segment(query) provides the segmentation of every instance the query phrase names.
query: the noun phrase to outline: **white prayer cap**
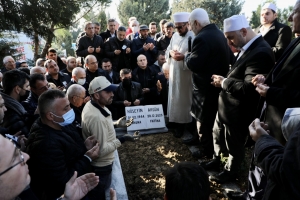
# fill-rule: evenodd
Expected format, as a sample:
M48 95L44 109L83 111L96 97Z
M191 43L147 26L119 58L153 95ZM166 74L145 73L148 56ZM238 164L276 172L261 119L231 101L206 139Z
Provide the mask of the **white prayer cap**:
M186 12L177 12L179 13L176 13L173 15L175 24L176 23L183 22L188 22L189 20L190 13Z
M264 9L270 9L274 11L275 13L277 10L277 8L275 4L271 3L267 3L262 7L262 11Z
M224 32L228 32L235 31L239 30L243 28L247 28L250 27L248 22L244 15L234 15L224 20Z

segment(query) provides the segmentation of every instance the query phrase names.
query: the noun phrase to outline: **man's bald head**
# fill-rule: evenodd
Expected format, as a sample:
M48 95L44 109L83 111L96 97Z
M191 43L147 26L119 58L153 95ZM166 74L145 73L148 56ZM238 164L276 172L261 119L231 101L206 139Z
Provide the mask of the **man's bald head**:
M68 89L66 95L68 98L70 103L76 107L80 107L84 103L84 99L86 94L86 91L84 87L78 84L72 84Z
M31 68L30 73L30 75L35 74L40 74L45 75L46 73L46 69L43 67L36 66L36 67Z
M140 54L137 58L137 62L138 66L142 69L146 69L147 67L147 60L146 56L141 54L141 56Z

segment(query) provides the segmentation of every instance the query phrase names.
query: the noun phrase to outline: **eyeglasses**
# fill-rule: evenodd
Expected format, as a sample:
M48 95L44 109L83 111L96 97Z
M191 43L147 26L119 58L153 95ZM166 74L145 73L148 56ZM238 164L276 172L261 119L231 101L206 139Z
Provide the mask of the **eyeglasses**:
M0 173L0 177L1 176L16 166L20 164L25 163L25 159L20 149L18 149L15 145L14 143L15 149L16 147L18 151L20 156L20 161L8 168L2 172Z
M81 96L73 95L84 100L86 97L79 97Z
M175 26L175 28L179 30L183 28L187 23L182 24L184 25L179 26Z

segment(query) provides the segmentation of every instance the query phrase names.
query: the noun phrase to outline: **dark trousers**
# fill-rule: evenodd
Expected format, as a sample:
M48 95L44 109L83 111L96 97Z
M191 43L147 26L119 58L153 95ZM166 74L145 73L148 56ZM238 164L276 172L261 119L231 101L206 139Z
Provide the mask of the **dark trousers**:
M101 167L93 167L93 172L97 175L95 176L99 176L99 182L97 186L92 190L89 192L88 196L89 200L106 200L105 191L110 187L111 183L111 179L112 165L107 165L109 166Z
M223 124L219 119L218 114L217 114L214 125L213 130L214 153L214 158L219 158L221 153L226 149L228 150L229 156L228 160L225 166L225 170L230 171L236 173L240 166L244 158L244 146L247 136L249 132L248 129L248 125L247 127L242 125L242 124L231 125Z

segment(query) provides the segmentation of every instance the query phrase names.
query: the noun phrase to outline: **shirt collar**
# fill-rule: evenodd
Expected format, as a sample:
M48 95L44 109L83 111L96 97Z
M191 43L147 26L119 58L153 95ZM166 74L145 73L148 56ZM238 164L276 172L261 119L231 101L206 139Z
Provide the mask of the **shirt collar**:
M97 108L98 108L100 112L101 112L104 117L107 117L111 114L107 113L107 111L100 106L95 102L92 100L91 99L91 104Z
M241 48L241 51L245 52L256 39L262 35L260 34L258 34L253 38Z

